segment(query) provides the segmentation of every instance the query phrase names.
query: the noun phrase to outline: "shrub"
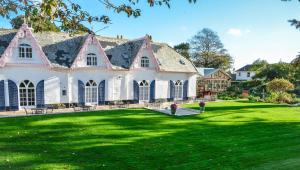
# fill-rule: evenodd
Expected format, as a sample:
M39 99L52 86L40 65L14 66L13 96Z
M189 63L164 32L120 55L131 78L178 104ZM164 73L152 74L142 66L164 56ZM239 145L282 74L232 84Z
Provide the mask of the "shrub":
M262 101L260 97L256 96L253 96L251 94L248 98L249 101L254 102L258 102Z
M202 100L199 104L200 107L205 107L205 102L203 101Z
M177 110L177 106L174 102L174 104L171 104L171 110Z
M267 84L267 91L271 93L275 92L276 93L281 93L289 91L294 89L294 85L290 82L288 80L282 79L275 79L271 81Z
M286 92L272 92L266 99L267 102L274 103L293 103L294 100L292 95Z
M170 109L171 107L171 112L174 116L175 115L177 108L177 104L173 103L175 104L171 104Z
M217 99L226 100L234 100L239 98L239 96L238 96L235 94L234 94L227 92L221 92L223 93L219 93L217 97L219 98Z

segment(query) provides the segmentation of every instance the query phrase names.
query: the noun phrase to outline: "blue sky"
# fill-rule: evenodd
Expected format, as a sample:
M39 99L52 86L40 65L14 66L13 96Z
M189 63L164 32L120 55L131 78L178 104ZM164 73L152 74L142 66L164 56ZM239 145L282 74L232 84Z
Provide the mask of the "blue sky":
M246 64L251 63L256 59L265 59L271 63L281 61L290 62L300 51L300 31L290 26L287 20L294 18L300 19L300 3L295 0L291 2L282 2L279 0L200 0L195 4L190 4L185 0L172 0L171 9L164 7L157 7L151 8L147 6L145 2L140 3L137 7L142 9L142 16L138 18L129 18L124 14L117 14L105 8L95 0L83 1L85 0L77 0L84 8L96 15L105 14L110 16L112 20L112 24L107 28L97 33L106 36L111 36L122 35L126 38L132 39L141 37L147 34L152 35L154 41L166 42L172 46L182 42L186 42L196 33L203 28L210 28L217 32L225 46L234 59L234 67L238 68ZM10 27L9 21L0 18L0 27ZM87 27L93 27L94 30L99 30L105 26L99 23L95 23ZM114 0L118 3L121 1Z

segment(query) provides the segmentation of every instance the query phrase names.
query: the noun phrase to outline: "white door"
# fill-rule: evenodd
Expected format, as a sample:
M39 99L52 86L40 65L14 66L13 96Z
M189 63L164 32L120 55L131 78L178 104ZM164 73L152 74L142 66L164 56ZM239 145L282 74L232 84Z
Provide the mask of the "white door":
M121 77L116 77L115 79L114 77L113 90L113 100L121 100L121 81L122 81Z

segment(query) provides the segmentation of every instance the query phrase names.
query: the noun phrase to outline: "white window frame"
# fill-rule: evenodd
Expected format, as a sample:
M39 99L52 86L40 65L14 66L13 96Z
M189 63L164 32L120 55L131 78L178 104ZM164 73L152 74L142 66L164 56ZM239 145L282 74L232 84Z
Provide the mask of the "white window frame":
M182 100L183 98L183 85L182 81L178 80L175 82L175 90L174 99L177 100Z
M34 84L30 81L29 80L25 80L21 82L19 86L19 102L21 107L34 107L36 104L36 93ZM25 87L21 87L22 83L24 86ZM31 84L31 88L30 86Z
M32 54L32 47L28 44L20 44L19 47L19 58L24 59L32 59L33 55Z
M251 72L247 72L247 78L250 78L251 76Z
M93 105L98 103L98 87L96 82L92 80L90 80L86 83L85 88L85 103L88 104L93 104Z
M88 53L90 54L87 54L87 64L86 62L87 66L97 66L98 62L97 64L97 58L96 54L92 53Z
M149 102L150 96L150 89L149 82L145 80L144 80L140 82L139 83L139 101L142 102Z
M141 67L144 68L149 68L150 66L150 61L148 57L147 56L143 56L142 58L141 56Z

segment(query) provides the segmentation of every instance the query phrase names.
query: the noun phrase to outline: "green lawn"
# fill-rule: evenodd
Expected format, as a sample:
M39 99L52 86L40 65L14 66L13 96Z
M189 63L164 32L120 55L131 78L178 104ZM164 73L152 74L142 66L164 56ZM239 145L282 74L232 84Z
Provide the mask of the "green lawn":
M0 119L0 169L126 169L250 169L300 169L300 107L292 107L261 103L250 103L243 101L236 102L224 102L208 103L207 112L201 115L184 117L173 117L142 109L134 109L97 112L12 118ZM191 108L198 108L197 105L185 105Z

